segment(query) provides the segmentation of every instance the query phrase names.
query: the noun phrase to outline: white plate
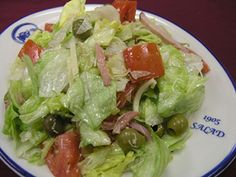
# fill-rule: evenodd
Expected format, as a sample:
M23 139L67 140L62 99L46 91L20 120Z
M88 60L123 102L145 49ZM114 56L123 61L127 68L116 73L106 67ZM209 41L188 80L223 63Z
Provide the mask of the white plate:
M191 118L192 137L188 140L184 149L175 154L173 159L169 164L162 177L168 177L179 176L184 177L211 176L220 172L232 161L236 154L236 121L235 117L236 113L236 101L235 86L232 82L227 74L216 59L198 40L182 29L174 24L160 17L147 13L148 16L156 18L158 22L162 24L178 41L190 44L190 48L202 56L209 65L211 70L207 75L208 80L206 86L206 91L205 100L200 110L194 113ZM10 65L17 55L22 45L20 42L35 28L34 24L42 29L46 22L57 22L61 8L55 8L33 14L22 19L13 24L4 31L0 37L0 52L1 56L0 63L0 95L1 105L0 110L1 114L0 123L0 129L2 129L4 118L4 106L3 99L8 87L7 79L9 75L9 71ZM21 176L38 176L47 177L52 175L45 165L40 167L29 164L24 160L16 158L14 152L13 143L7 137L0 133L0 155L2 160L13 170ZM87 5L88 10L94 9L97 5ZM214 133L209 133L210 130L214 130Z

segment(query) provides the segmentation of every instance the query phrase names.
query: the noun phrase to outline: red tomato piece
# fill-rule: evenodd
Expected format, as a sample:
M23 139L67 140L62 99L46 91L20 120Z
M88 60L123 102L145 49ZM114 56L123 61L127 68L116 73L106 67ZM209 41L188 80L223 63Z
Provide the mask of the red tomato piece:
M50 23L46 23L44 27L44 30L50 32L54 31L53 30L53 28L54 24Z
M201 72L204 74L210 71L210 69L207 63L203 60L202 59L203 64L203 68L202 68Z
M56 177L80 177L80 171L78 166L78 162L80 158L79 145L79 136L74 132L67 132L63 134L56 137L54 144L48 153L45 159L48 166L50 170L53 174Z
M120 14L120 18L121 22L127 21L132 22L130 21L135 21L135 17L137 6L137 1L135 0L115 0L112 4L117 10L118 8L118 10Z
M30 39L28 40L27 41L21 49L18 55L21 59L24 55L28 55L31 59L33 63L36 63L40 57L40 53L41 53L43 49L32 40Z
M143 44L130 47L124 50L123 55L125 60L126 68L130 70L131 80L133 83L154 78L160 77L164 75L164 69L161 55L159 50L156 45L157 44L151 43L147 43L149 44Z

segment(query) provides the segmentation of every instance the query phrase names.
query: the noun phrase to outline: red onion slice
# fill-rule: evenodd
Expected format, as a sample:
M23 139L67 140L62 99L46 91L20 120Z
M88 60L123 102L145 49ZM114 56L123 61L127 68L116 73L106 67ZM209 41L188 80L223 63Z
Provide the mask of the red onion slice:
M123 129L128 125L130 121L136 117L139 113L138 112L130 111L128 112L127 112L120 116L117 120L114 126L113 133L114 134L119 134L121 131Z
M113 130L116 122L118 118L118 116L111 116L109 117L102 122L101 126L102 130Z
M152 140L150 132L142 125L134 121L132 121L129 125L130 127L136 130L142 134L146 137L148 141Z

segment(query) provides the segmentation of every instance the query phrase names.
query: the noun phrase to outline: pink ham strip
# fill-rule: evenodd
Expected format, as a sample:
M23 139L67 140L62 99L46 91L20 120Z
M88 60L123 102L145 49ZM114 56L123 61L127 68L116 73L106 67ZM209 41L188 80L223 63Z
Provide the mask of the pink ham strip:
M149 142L152 138L151 137L151 136L150 132L142 125L134 121L132 121L129 125L130 127L136 130L145 136Z
M157 25L151 22L146 15L142 12L141 11L140 17L140 21L153 33L159 36L167 43L171 44L177 48L178 49L187 54L193 54L201 58L202 58L202 57L193 51L191 49L187 48L177 41L172 38L172 36L160 27ZM202 59L203 61L204 63L204 60Z
M95 44L96 54L96 56L98 68L101 74L101 76L103 80L103 82L105 86L109 86L111 84L111 80L109 74L109 72L105 64L105 56L102 48L97 44Z
M140 14L140 21L153 33L161 37L166 43L174 45L174 46L185 53L192 53L196 54L193 51L185 47L175 40L173 39L171 35L167 33L167 32L157 25L150 21L148 17L142 12Z
M138 112L130 111L128 112L127 112L120 116L117 120L114 126L113 133L114 134L119 134L121 130L125 128L129 123L132 119L133 119L139 114Z

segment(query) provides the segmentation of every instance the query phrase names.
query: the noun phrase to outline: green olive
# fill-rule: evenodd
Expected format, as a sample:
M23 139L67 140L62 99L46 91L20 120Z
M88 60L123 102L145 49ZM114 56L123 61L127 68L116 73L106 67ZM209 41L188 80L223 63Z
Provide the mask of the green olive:
M160 137L162 137L164 135L165 131L164 125L163 124L159 124L157 127L156 134Z
M72 27L72 31L74 36L82 40L83 41L85 40L91 35L92 31L92 27L87 29L85 30L87 31L79 32L79 30L81 26L84 22L85 19L79 19L75 21L74 20ZM88 25L90 25L89 21L88 23L87 21Z
M172 116L168 122L167 123L167 133L173 136L178 136L184 133L188 127L188 121L183 114L178 114L173 116Z
M55 136L63 133L64 131L63 121L61 117L57 115L56 115L51 114L47 115L44 119L43 125L46 132L51 136Z
M117 137L117 142L118 144L122 149L125 153L128 153L129 151L137 149L141 147L145 142L145 137L139 133L135 130L131 128L125 128Z

